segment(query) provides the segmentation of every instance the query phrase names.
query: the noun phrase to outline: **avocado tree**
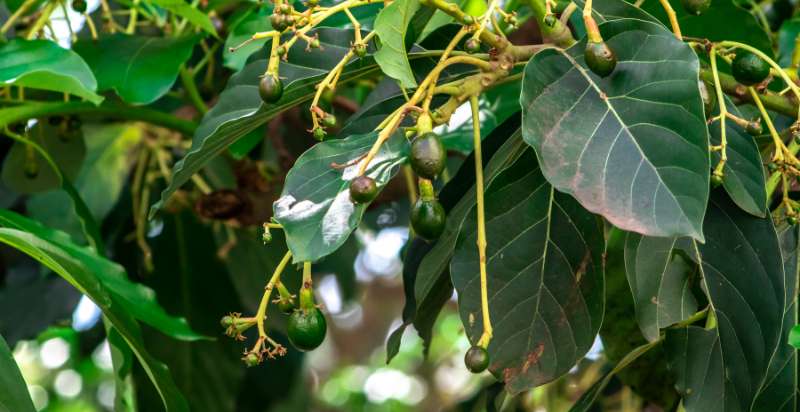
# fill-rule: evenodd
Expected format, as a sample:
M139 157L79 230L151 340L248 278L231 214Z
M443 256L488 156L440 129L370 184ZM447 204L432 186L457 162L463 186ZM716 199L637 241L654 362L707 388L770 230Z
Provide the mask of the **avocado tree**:
M0 5L0 143L3 149L0 236L9 263L27 254L100 307L104 334L112 346L117 410L250 410L242 390L270 378L264 397L281 398L302 353L320 347L329 331L329 319L315 292L315 276L338 262L352 275L357 231L375 230L370 213L398 203L408 216L408 240L402 251L405 307L401 324L386 340L387 363L397 354L408 325L430 346L434 322L453 294L470 347L464 355L464 368L487 377L486 408L524 404L519 395L566 376L601 341L607 367L573 400L572 411L594 410L615 381L633 390L647 406L667 411L797 411L798 284L800 148L800 27L799 6L788 0L503 0L270 0L132 0L4 0ZM0 410L33 410L6 344L0 340ZM44 316L22 333L14 321L0 321L0 331L29 339L59 318ZM9 283L0 298L36 305L46 294L23 295ZM186 381L195 373L214 377L212 384Z

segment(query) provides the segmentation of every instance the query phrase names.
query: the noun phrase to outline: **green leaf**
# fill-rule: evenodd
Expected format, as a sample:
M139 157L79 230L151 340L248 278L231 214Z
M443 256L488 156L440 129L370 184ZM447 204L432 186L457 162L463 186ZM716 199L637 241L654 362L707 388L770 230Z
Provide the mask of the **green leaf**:
M791 65L792 55L796 47L796 40L800 32L800 18L792 18L792 19L784 21L779 30L777 43L779 58L777 61L781 67L787 67Z
M0 386L3 390L0 394L0 410L11 412L33 412L36 410L29 396L27 386L10 350L4 338L0 335Z
M36 89L41 89L72 94L97 104L103 102L103 97L96 94L97 83L88 65L75 52L62 48L52 41L44 40L33 40L14 39L0 46L0 55L4 56L0 64L0 84L21 86Z
M375 55L375 59L385 74L399 81L403 88L415 88L417 84L406 53L405 37L411 19L420 6L419 0L395 0L380 12L375 22L375 30L381 41L381 47Z
M113 123L105 125L90 125L84 126L87 155L74 182L75 188L95 221L101 222L116 204L123 191L132 165L130 161L133 151L139 144L143 136L141 128L132 123ZM26 203L29 216L49 227L67 232L75 239L80 239L82 228L69 199L64 191L52 191L31 196Z
M714 329L704 329L696 326L667 330L665 345L671 370L676 374L678 392L683 395L683 403L687 412L738 411L749 411L758 391L767 381L768 369L780 342L786 297L786 278L778 238L770 219L760 219L742 212L724 195L717 191L710 203L704 226L707 243L701 244L682 238L678 246L701 265L703 285L709 299L716 325Z
M617 363L612 369L607 372L597 381L583 393L576 403L571 407L570 412L589 412L594 403L614 376L620 372L629 365L651 350L655 346L661 343L657 341L645 344L636 348L630 352Z
M486 261L489 304L494 335L488 347L491 362L488 370L496 377L504 381L509 392L516 394L555 379L570 370L592 345L603 318L604 295L602 257L604 246L602 226L596 217L586 211L570 196L555 191L537 167L534 153L529 149L510 167L502 172L488 187L486 193L485 216L487 239ZM483 333L475 213L474 208L464 222L450 266L450 273L459 298L459 311L468 337L474 345Z
M184 18L196 26L216 37L217 34L213 24L207 14L199 10L184 0L146 0L149 2L171 12L176 15Z
M778 230L778 236L782 253L785 276L785 307L781 335L776 350L771 359L764 385L754 403L753 411L767 411L792 412L796 411L796 403L797 393L795 389L797 382L798 367L796 350L790 344L795 324L798 322L798 310L796 298L797 288L796 281L800 267L798 263L800 243L800 228L796 225L787 225Z
M418 302L414 294L414 290L420 262L431 248L432 244L416 236L406 247L406 255L403 262L403 278L404 294L406 299L402 315L403 323L391 333L387 341L387 365L398 353L400 348L402 336L409 325L413 325L424 342L424 351L426 355L430 346L435 322L445 303L452 297L453 289L449 274L445 272L437 278L437 284L431 288L431 293Z
M764 171L760 154L754 138L742 128L729 119L726 123L727 151L727 161L724 168L723 181L723 186L734 202L745 211L759 217L765 217L768 210ZM710 143L717 146L721 143L721 131L719 120L709 124ZM726 108L732 114L742 118L746 118L726 95ZM716 166L721 156L720 152L716 151L712 153L712 167ZM713 115L718 117L718 109Z
M51 173L52 178L69 197L72 202L76 216L81 226L82 231L91 247L100 254L104 254L104 248L99 226L92 216L83 200L63 170L49 154L47 149L35 141L25 136L10 136L15 142L27 146L23 149L33 151L35 160L39 162L37 167L44 173ZM41 122L25 134L33 134L33 138L43 143L46 136L53 143L58 140L62 140L65 136L57 135L57 139L53 138L54 133L47 131L45 125ZM81 145L80 154L81 158L86 150L83 146L82 138L79 133L77 136L66 136L66 145L73 146L77 143ZM3 178L7 177L6 171L9 162L4 163ZM64 163L73 169L78 166L77 164ZM74 160L75 156L65 156L67 160ZM59 146L51 146L54 151L58 151ZM27 176L16 175L22 180Z
M736 5L733 0L713 0L712 6L700 15L689 14L681 5L681 0L668 0L676 13L681 30L682 35L708 39L712 41L720 41L725 40L741 42L757 48L771 57L773 56L772 43L769 37L754 15ZM670 28L669 19L659 1L646 1L640 6L643 10L658 18L666 27Z
M199 36L165 37L132 36L120 33L100 37L98 40L85 39L74 44L73 48L89 65L97 79L99 91L113 89L126 103L143 105L152 103L169 91L177 78L180 68L191 56L195 44L199 40Z
M176 384L186 396L191 410L204 411L236 411L236 396L243 391L242 382L247 369L241 360L241 354L248 342L240 342L223 336L219 320L225 314L242 309L232 284L233 278L247 274L239 272L227 272L216 254L216 247L210 227L203 225L190 213L165 216L163 232L152 240L154 271L147 281L149 286L156 290L168 309L186 316L199 331L208 335L219 337L213 341L187 342L174 342L161 335L144 331L145 340L155 356L163 359L177 379ZM137 396L139 410L157 410L158 395L138 390ZM251 291L258 295L263 289L264 283ZM137 382L145 377L134 374ZM260 366L271 369L272 363ZM259 272L262 277L266 276L264 272Z
M241 44L245 41L249 40L255 32L267 31L272 29L269 17L272 13L271 3L267 3L262 7L248 11L231 29L230 33L226 39L224 45L223 60L224 66L237 71L241 70L246 64L249 57L262 48L269 38L255 40L231 52L232 48Z
M267 65L267 60L257 60L247 65L242 71L231 77L225 90L221 94L217 103L204 117L194 136L191 150L174 166L171 184L162 192L161 200L151 208L151 217L163 206L166 200L209 161L237 140L281 112L313 98L316 84L327 75L349 49L353 36L352 30L330 29L319 29L314 33L318 33L323 49L308 54L301 47L293 47L288 54L288 61L280 64L280 75L284 80L284 92L280 102L270 105L264 105L258 94L258 82ZM340 84L374 74L378 69L372 57L355 59L346 66L339 80Z
M294 262L315 261L331 253L341 246L360 221L367 204L353 204L349 194L349 181L356 177L364 154L368 152L377 138L378 132L351 136L345 139L325 141L314 146L298 158L286 178L281 196L274 204L274 219L282 224ZM406 160L408 145L407 141L401 132L395 132L383 145L364 173L375 180L380 190L396 173L400 164Z
M184 319L172 317L156 302L154 292L143 285L131 282L121 266L102 257L89 249L74 244L65 233L47 228L36 222L8 210L0 210L0 226L3 234L3 242L16 247L15 240L32 246L24 251L63 277L74 286L86 294L105 311L119 307L131 316L156 328L168 335L178 339L195 340L205 338L191 330ZM59 267L69 269L64 272L50 266L50 262L54 262Z
M592 15L598 24L621 19L635 19L658 23L658 19L649 14L642 9L624 0L606 0L592 3ZM576 37L582 37L586 35L585 25L582 17L582 13L573 13L570 20L574 28ZM581 11L585 4L585 0L576 0L575 3Z
M52 126L46 120L38 122L24 133L24 137L29 141L36 143L48 154L57 168L52 167L41 153L22 141L15 141L8 152L3 162L2 173L2 179L8 187L19 193L31 194L59 188L62 184L62 176L68 179L75 178L85 158L87 149L81 132L72 133L66 132L59 126ZM36 173L30 176L26 171L31 167L35 168Z
M124 302L104 281L120 270L118 266L85 249L72 245L64 233L50 231L10 211L0 210L0 222L4 227L0 229L0 242L5 243L29 255L64 278L89 297L100 307L104 314L119 332L138 358L150 379L156 387L168 411L188 411L185 400L176 387L167 368L148 353L142 341L140 326L134 317L152 307L147 301ZM152 299L152 290L150 296L139 294L136 299ZM177 319L168 326L182 327ZM116 280L115 286L119 286L122 280ZM137 309L135 305L142 305L145 309Z
M707 129L697 82L699 63L694 52L661 26L639 20L621 19L601 25L603 37L619 58L616 69L609 77L601 79L587 70L583 58L586 39L567 50L547 49L534 56L526 66L520 101L523 107L523 138L536 149L544 175L559 190L573 195L588 210L600 214L620 228L654 236L689 235L702 241L702 221L708 196L709 164Z
M688 318L698 311L698 303L691 291L697 276L697 268L691 260L674 250L676 238L665 238L645 237L638 234L628 232L625 243L625 266L628 282L633 295L637 321L644 337L651 342L659 340L661 329Z
M606 229L605 274L605 312L599 336L602 342L604 359L609 366L622 361L627 356L649 342L642 335L639 323L633 314L637 312L634 298L627 278L625 264L625 240L629 233L609 225ZM657 405L664 411L673 411L680 401L680 396L674 389L675 381L670 372L664 355L663 344L659 344L638 358L624 369L618 369L615 375L622 384L629 387L646 403ZM588 407L588 402L579 403Z

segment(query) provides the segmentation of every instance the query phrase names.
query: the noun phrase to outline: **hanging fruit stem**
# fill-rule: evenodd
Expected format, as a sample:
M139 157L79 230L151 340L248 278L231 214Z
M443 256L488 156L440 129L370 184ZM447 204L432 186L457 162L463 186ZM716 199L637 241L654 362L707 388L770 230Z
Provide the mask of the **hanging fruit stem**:
M280 277L283 271L289 262L292 256L291 251L288 251L277 266L272 276L266 286L255 317L256 319L259 336L259 340L265 339L267 336L264 326L264 322L266 318L266 313L271 293L276 284L280 281Z
M480 285L483 332L478 342L479 346L486 348L491 340L493 331L492 330L488 301L488 292L486 262L486 248L487 244L485 226L484 204L483 163L482 159L479 108L478 99L477 95L470 96L470 104L472 112L474 153L475 163L476 194L477 210L477 244L479 256Z
M677 17L676 13L669 2L669 0L659 0L661 5L668 17L673 32L677 39L682 40L682 36L680 26Z
M599 28L597 24L592 15L592 0L587 0L584 6L582 15L587 33L587 37L589 42L598 43L602 43L603 39L600 33Z
M720 145L710 147L711 151L720 151L720 161L712 172L714 176L722 178L724 173L724 167L727 161L727 136L726 131L727 109L719 78L719 73L717 67L717 50L713 46L709 54L711 68L714 80L714 84L720 113L719 115L720 127Z

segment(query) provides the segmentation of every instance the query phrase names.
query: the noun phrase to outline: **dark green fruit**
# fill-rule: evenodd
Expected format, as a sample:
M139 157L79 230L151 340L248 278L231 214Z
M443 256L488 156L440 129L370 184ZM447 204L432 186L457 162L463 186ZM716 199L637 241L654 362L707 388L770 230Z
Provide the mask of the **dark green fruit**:
M465 14L462 19L462 23L466 25L470 25L474 24L475 20L474 20L473 16Z
M770 65L764 60L752 53L745 51L739 51L734 59L732 63L732 73L735 79L742 84L750 86L760 83L766 79L770 72Z
M361 43L354 45L354 51L357 56L362 58L366 56L367 52L367 48L365 44Z
M351 181L349 189L351 199L356 203L367 203L373 200L376 196L378 192L376 182L371 178L363 175L355 178Z
M275 103L280 99L283 93L283 86L281 80L273 74L265 74L261 79L259 86L259 93L262 100L266 103Z
M681 4L686 12L692 15L699 15L703 13L708 10L711 4L711 0L681 0Z
M321 44L318 38L314 38L310 41L309 46L309 47L313 49L320 48Z
M287 324L287 334L290 341L296 348L302 351L309 351L315 349L323 342L326 335L327 326L325 318L321 311L317 307L307 310L299 309L292 313Z
M273 29L277 31L281 32L287 29L290 25L290 21L282 14L275 13L270 16L270 23Z
M470 53L475 53L480 52L480 42L479 40L474 38L470 38L465 42L464 46L466 51Z
M604 42L590 42L587 43L585 51L585 60L588 67L592 72L601 77L605 77L609 75L614 71L617 61L615 54L609 46Z
M410 218L413 229L422 238L428 240L434 240L438 238L444 230L446 221L446 214L441 204L436 199L421 199L417 201L412 210Z
M71 6L74 11L80 13L84 13L87 9L87 4L86 0L73 0Z
M467 368L469 370L473 373L480 373L487 369L489 365L489 356L487 350L480 346L473 346L465 353L464 361Z
M778 170L778 166L776 163L772 162L770 162L767 166L768 170L773 173Z
M234 320L232 316L224 316L221 320L220 322L221 326L225 327L226 328L232 326L234 322Z
M427 179L434 179L444 168L446 164L446 151L438 135L432 132L428 132L415 138L411 144L410 163L412 168L418 176Z
M544 21L543 19L545 25L552 28L556 23L558 19L557 19L555 15L551 14L547 14L544 18Z

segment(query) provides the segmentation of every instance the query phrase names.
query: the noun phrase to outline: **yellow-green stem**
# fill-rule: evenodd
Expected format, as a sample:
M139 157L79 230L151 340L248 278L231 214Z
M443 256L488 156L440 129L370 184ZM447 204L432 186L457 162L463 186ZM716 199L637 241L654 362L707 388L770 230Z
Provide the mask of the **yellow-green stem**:
M258 329L259 337L266 337L266 333L264 327L264 320L265 322L267 308L272 290L280 279L281 274L289 262L292 255L290 251L288 251L278 265L275 270L272 276L267 284L256 314L256 320Z
M659 0L662 7L667 15L674 34L679 40L682 40L682 36L680 26L678 21L677 16L669 1L670 0Z
M712 173L718 177L722 177L725 164L727 161L727 155L726 151L727 145L726 124L727 116L727 111L725 101L725 97L722 91L716 59L717 55L716 47L712 47L710 54L710 63L713 76L715 89L720 112L720 143L719 147L720 153L720 161Z
M487 244L485 226L484 203L483 166L481 144L480 123L478 97L474 95L470 97L470 104L472 112L473 128L473 136L475 167L476 191L477 213L477 232L478 236L477 243L479 259L481 302L483 332L479 340L478 345L485 348L487 347L492 337L492 329L488 301L488 289L486 263L486 248Z

